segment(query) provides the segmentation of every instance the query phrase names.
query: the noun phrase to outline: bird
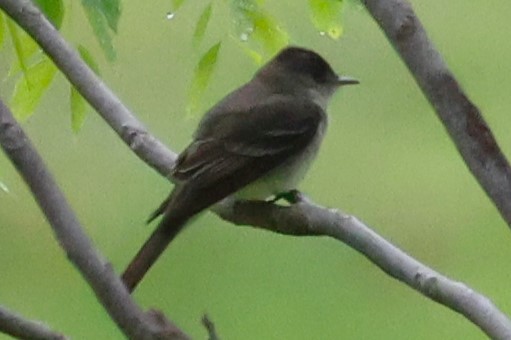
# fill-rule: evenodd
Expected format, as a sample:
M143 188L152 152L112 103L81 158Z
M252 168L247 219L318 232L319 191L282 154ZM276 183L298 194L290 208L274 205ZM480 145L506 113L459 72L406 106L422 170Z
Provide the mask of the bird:
M326 112L329 100L340 87L360 83L356 79L336 74L328 62L313 50L295 46L289 46L283 49L258 70L250 81L230 93L205 113L198 125L191 142L179 155L169 174L176 184L171 193L150 216L148 223L162 215L160 222L125 270L121 278L128 290L132 292L153 264L190 219L211 206L227 198L238 200L265 200L271 197L280 197L295 190L309 168L317 153L324 136L328 121Z

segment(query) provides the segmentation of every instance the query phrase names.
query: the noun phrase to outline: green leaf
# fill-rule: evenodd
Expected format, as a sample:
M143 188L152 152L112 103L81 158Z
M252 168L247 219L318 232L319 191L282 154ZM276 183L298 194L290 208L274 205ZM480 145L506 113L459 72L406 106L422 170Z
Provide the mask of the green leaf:
M82 127L84 123L86 117L88 106L86 101L76 89L75 87L71 85L70 95L71 117L71 123L72 129L74 133L78 133Z
M34 42L32 38L17 26L11 19L7 19L6 22L9 33L16 53L17 59L17 63L13 63L11 67L10 74L14 74L17 70L21 69L26 76L30 58L36 53L39 49L38 45Z
M115 50L113 46L110 31L116 32L120 13L120 5L119 0L82 0L82 4L86 12L89 22L90 23L102 49L109 61L115 60L116 56Z
M106 19L109 26L111 30L117 33L118 25L119 20L121 12L121 7L120 0L99 0L98 2L101 7L102 12Z
M343 28L341 24L341 17L343 5L343 0L309 0L309 5L313 23L318 30L323 34L327 34L331 39L337 39L343 34Z
M84 123L88 110L90 107L87 102L73 85L70 85L70 98L71 120L71 124L73 132L78 133L81 129ZM97 74L99 74L99 68L91 53L82 45L77 46L81 57L90 68Z
M16 84L11 102L13 111L16 118L23 121L33 114L37 105L41 101L42 96L49 86L55 75L58 68L46 57L34 65L29 67L25 72L18 80Z
M5 191L3 192L8 193L10 192L8 187L1 181L0 182L0 190Z
M217 62L218 53L221 46L221 42L218 42L210 48L207 52L203 54L195 70L190 89L189 96L189 103L187 109L188 114L195 114L199 108L200 100L211 79L211 77L216 66Z
M173 11L176 11L181 7L185 0L172 0L172 7Z
M193 36L193 44L195 47L199 46L199 45L202 40L204 35L211 16L212 10L212 3L209 3L204 9L199 18L197 22Z
M246 44L239 44L239 46L246 55L257 65L262 65L262 64L264 61L264 59L262 55L253 49L249 48Z
M34 2L38 5L41 10L45 15L53 24L57 29L60 29L63 20L64 14L64 9L63 0L35 0Z
M266 55L273 55L283 47L287 45L289 41L288 35L279 25L276 19L267 12L262 6L263 0L231 0L231 8L235 21L236 30L238 35L243 42L252 39L260 45Z
M4 16L2 12L0 12L0 50L3 46L3 45L5 38L5 31Z
M81 57L88 66L98 75L100 74L99 66L98 65L93 56L90 52L86 47L82 45L78 45L77 49Z
M267 53L272 55L288 44L289 39L286 33L280 29L276 21L269 15L266 12L261 11L257 12L249 13L249 14L253 21L254 26L254 30L252 34L253 38L258 41L263 45L263 48Z

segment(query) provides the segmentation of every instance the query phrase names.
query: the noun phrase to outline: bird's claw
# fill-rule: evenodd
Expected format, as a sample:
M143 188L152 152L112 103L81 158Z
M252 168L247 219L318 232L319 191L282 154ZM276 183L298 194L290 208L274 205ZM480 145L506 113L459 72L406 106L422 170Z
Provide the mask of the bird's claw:
M305 196L299 191L295 189L294 189L287 192L280 193L274 196L269 202L271 203L275 203L280 200L282 199L289 203L290 204L295 204L301 202L305 199Z

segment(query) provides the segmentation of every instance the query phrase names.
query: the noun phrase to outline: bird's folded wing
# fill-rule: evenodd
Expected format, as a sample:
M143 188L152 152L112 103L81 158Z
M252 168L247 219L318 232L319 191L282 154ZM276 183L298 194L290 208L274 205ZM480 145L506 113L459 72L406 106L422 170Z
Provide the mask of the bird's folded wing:
M256 106L246 112L232 112L224 114L215 124L214 129L210 129L215 135L200 135L178 158L172 174L180 183L169 199L169 206L155 213L160 213L192 206L194 210L200 211L219 201L268 173L305 149L312 141L325 114L320 107L309 101L286 100L280 98Z

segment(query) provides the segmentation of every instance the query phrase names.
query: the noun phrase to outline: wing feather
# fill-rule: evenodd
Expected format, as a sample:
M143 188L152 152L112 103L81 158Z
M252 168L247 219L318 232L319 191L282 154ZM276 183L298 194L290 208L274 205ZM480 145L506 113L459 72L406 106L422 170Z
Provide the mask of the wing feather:
M230 112L223 115L221 120L217 121L214 129L209 129L210 134L196 136L196 140L185 149L178 159L172 173L179 183L167 200L168 204L166 209L159 209L154 213L195 214L235 192L266 174L302 151L311 143L318 130L321 121L325 118L325 114L319 106L311 102L282 97L278 97L256 106L247 112Z

